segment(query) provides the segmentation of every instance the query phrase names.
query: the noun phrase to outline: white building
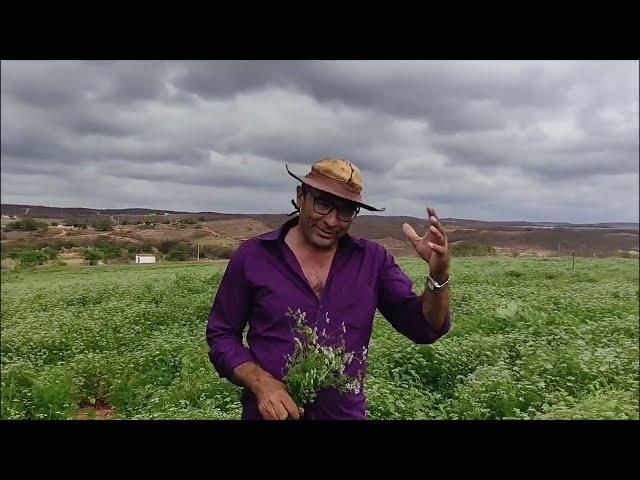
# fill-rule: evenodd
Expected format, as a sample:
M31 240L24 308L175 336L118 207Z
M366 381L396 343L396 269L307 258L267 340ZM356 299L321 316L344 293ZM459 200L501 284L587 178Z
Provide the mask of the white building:
M136 264L149 263L156 263L156 258L155 254L141 253L143 254L136 254Z

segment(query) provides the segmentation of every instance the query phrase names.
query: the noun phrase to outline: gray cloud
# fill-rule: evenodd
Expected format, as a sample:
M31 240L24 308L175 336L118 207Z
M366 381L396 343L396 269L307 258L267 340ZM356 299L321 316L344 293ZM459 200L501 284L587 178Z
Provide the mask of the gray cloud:
M284 212L296 183L285 173L284 162L303 175L314 160L327 156L344 156L361 167L365 181L365 196L370 203L387 207L386 214L423 216L425 202L434 205L442 216L471 218L576 221L638 221L638 62L490 61L259 61L225 62L157 61L142 62L2 61L1 111L2 202L95 207L139 207L236 212Z

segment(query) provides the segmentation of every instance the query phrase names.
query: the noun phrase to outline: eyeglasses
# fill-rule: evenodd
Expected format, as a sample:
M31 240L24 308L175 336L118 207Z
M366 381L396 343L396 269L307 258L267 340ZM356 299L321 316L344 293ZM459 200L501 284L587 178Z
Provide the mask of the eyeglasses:
M335 209L337 210L337 215L340 220L344 222L351 222L357 215L361 207L347 204L338 206L330 200L321 196L321 194L316 194L306 187L304 190L311 195L314 201L313 208L316 213L323 215L327 215Z

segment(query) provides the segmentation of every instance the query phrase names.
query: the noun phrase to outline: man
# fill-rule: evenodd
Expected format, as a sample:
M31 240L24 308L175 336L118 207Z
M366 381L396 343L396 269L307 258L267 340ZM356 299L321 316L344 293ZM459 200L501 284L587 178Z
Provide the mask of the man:
M451 324L448 293L449 263L447 237L433 209L428 209L430 228L421 238L409 224L403 224L403 230L417 252L429 266L428 285L421 297L413 293L411 281L383 246L368 240L351 237L347 233L360 208L375 211L383 210L368 205L362 197L363 186L359 168L344 159L328 158L315 163L309 174L301 178L286 170L303 185L297 187L297 216L284 223L280 229L249 239L240 246L230 260L210 312L206 335L210 348L210 358L218 373L243 388L241 399L243 407L242 419L300 419L300 412L282 382L286 358L294 349L294 341L287 312L289 308L306 312L309 322L331 322L334 327L344 325L347 351L363 351L369 344L376 307L397 331L419 344L432 343L449 331ZM304 419L366 419L365 392L347 393L327 389L319 391L316 401L304 410ZM347 367L344 374L353 376L367 366L356 361ZM248 323L247 348L242 341L243 330Z

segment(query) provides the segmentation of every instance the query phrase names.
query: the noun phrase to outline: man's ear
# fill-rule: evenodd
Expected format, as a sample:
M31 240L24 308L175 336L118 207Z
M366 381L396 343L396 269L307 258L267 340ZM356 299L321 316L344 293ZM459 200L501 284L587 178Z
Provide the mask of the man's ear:
M295 210L287 215L290 216L297 214L300 214L300 204L302 200L304 195L301 187L299 185L296 190L296 200L292 199L291 198L291 203Z

